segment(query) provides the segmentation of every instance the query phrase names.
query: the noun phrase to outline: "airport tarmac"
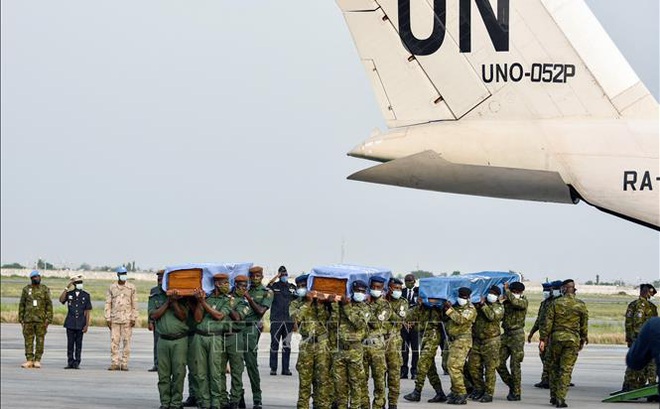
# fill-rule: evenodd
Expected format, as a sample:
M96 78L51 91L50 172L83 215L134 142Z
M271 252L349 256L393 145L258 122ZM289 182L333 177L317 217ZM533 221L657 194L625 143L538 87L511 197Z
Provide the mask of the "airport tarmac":
M109 372L109 330L94 326L84 337L81 370L63 370L66 363L66 336L63 327L49 327L41 369L22 369L19 365L25 361L23 342L19 324L2 324L0 328L1 364L0 405L3 409L24 408L158 408L157 373L146 372L152 365L152 334L145 329L135 329L128 372ZM656 408L658 404L634 403L604 403L600 402L612 391L620 388L625 368L624 360L626 348L622 346L589 345L580 354L573 376L576 386L570 389L567 401L570 407L582 409L643 407ZM539 381L541 366L535 344L527 344L523 371L523 399L519 402L508 402L505 398L508 391L498 378L494 402L490 404L471 402L462 407L514 408L550 408L548 390L534 388L533 384ZM297 397L297 374L295 370L298 335L294 335L291 369L294 376L270 376L268 360L269 335L264 333L260 341L259 364L262 382L264 408L295 408ZM412 403L400 398L398 408L403 409L436 408L443 404L425 402L434 395L427 381L420 402ZM411 392L415 381L403 379L401 383L402 395ZM249 381L245 372L246 400L251 408ZM448 376L441 376L444 390L448 394L450 384Z

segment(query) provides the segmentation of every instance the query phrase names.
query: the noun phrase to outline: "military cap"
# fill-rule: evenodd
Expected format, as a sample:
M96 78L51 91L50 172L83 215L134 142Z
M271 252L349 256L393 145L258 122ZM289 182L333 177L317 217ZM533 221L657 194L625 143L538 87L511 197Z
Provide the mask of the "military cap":
M84 278L85 277L81 274L75 274L70 276L70 281L77 282L82 282Z
M304 274L295 278L295 283L298 284L307 281L309 276L308 274Z
M501 295L501 289L496 285L494 285L490 287L489 292L491 292L498 296Z
M127 273L127 269L125 267L121 266L116 269L116 273L119 274L125 274Z
M34 270L29 274L29 278L34 278L32 277L40 276L40 275L39 271L35 270Z
M229 277L229 275L225 273L219 273L214 275L213 274L213 279L228 279Z
M156 276L157 275L159 276L164 275L165 270L161 270L163 269L159 270L156 272Z
M574 280L572 279L567 279L562 282L562 286L570 283L574 283Z
M464 287L462 287L458 289L458 296L462 298L464 297L468 297L471 295L472 291L470 288Z
M648 284L649 290L649 291L653 293L654 296L657 292L657 291L653 285L652 284Z
M390 286L394 284L403 285L403 281L397 278L393 277L389 280L388 286L389 284Z
M249 273L252 274L263 273L263 268L259 266L254 266L249 269Z
M234 278L234 282L246 282L248 281L248 277L244 275L238 275Z
M551 283L553 289L560 289L562 285L562 281L560 280L556 280Z
M285 266L281 265L278 269L278 273L288 272L287 271L287 270Z
M543 285L542 286L544 290L549 289L553 288L552 287L552 283L550 282L545 282L541 284Z
M365 290L367 289L367 285L364 281L360 280L355 280L352 284L351 288L353 289L351 290L361 289Z
M370 283L376 282L377 283L385 283L385 279L383 277L377 276L372 276L374 277L370 277L369 282Z
M514 282L509 285L510 290L515 291L524 291L525 289L525 287L523 283L519 282Z

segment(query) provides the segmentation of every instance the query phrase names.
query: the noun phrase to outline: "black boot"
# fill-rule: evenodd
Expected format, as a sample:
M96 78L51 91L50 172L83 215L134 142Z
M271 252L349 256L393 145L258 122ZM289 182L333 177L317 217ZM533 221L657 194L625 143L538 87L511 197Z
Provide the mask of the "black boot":
M447 402L448 404L461 405L467 404L467 394L464 394L460 395L455 395L455 398L452 400L448 400Z
M506 398L509 401L520 401L521 399L520 395L514 393L512 389L511 390L510 388L509 393Z
M489 403L493 401L493 397L489 394L488 393L484 393L480 399L479 398L479 402L484 403Z
M557 399L556 407L558 408L562 408L569 407L563 399Z
M410 401L415 402L419 402L421 399L421 391L416 389L410 393L406 395L404 395L404 399Z
M556 405L557 403L557 399L555 397L551 397L549 403L552 405Z
M485 394L483 393L485 392L474 389L471 394L468 395L468 398L473 399L471 400L477 401Z
M183 407L195 407L197 406L197 402L195 397L193 396L189 396L186 400L182 402Z
M548 389L549 387L549 383L547 382L542 381L533 385L535 386L533 387Z
M241 395L240 399L238 403L237 407L241 409L245 409L246 407L245 398L244 400L244 395Z
M441 388L440 390L436 390L436 393L434 397L428 400L428 402L432 403L439 402L445 402L447 401L447 397Z

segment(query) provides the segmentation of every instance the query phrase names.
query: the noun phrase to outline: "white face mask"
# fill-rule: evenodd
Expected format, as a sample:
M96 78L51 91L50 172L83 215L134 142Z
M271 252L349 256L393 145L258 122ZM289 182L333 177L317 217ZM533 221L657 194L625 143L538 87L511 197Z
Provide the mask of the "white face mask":
M561 290L553 290L553 297L559 297L563 294L561 294Z
M127 275L125 274L123 274L118 276L119 281L126 282L127 280Z
M543 298L546 299L550 297L551 292L549 291L543 291Z
M487 294L486 298L489 303L495 303L497 301L498 297L497 295L493 294Z
M355 292L353 295L353 297L354 301L358 302L362 302L365 301L366 297L366 295L365 293Z
M78 290L82 290L83 288L83 284L81 283L77 284L75 284L75 288Z
M515 299L519 299L521 298L521 294L512 293L512 294Z
M382 293L382 290L370 289L370 293L372 297L377 298L381 297Z
M306 296L307 292L307 289L303 287L299 287L301 288L297 288L296 292L297 296L302 297Z
M469 301L463 298L458 298L457 301L459 305L459 306L463 306L467 305L468 302Z
M402 295L402 291L400 290L393 290L391 294L392 298L395 299L400 299L400 298Z

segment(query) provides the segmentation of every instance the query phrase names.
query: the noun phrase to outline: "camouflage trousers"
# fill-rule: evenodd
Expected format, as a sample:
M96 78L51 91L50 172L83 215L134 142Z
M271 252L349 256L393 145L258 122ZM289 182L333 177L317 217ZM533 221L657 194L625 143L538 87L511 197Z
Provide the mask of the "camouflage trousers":
M373 406L374 409L381 409L385 407L385 379L387 367L386 363L385 344L382 338L375 339L374 343L363 347L363 354L364 378L362 386L363 395L362 400L362 408L369 408L369 392L368 383L370 376L373 380L374 391Z
M22 330L24 338L25 354L27 361L40 361L44 351L44 341L47 330L45 323L37 322L22 323Z
M550 396L561 400L565 400L571 379L573 369L578 356L579 349L579 345L572 341L563 341L551 340L549 347L549 372Z
M521 395L521 364L524 358L524 351L525 337L524 330L520 329L504 333L501 337L501 343L499 355L499 364L497 371L502 380L515 395ZM510 357L510 373L507 367L507 361Z
M622 390L632 390L640 388L647 384L653 384L657 382L656 367L655 362L651 361L644 369L638 371L626 368Z
M361 342L354 342L350 343L340 343L334 356L333 367L333 373L335 386L337 409L347 409L349 406L349 400L353 409L361 407L362 401L362 393L361 389L364 384L363 348Z
M496 379L496 371L499 364L500 336L486 340L474 340L468 361L468 368L473 385L476 390L485 392L493 397Z
M427 330L424 334L422 341L420 352L420 356L417 367L417 376L415 382L415 390L422 391L426 378L428 377L430 383L434 390L438 391L442 389L442 384L437 369L435 361L435 357L440 343L441 337L435 330Z
M127 366L131 350L132 327L129 323L119 324L113 322L111 325L111 365L118 365ZM123 348L121 359L120 356L120 342Z
M543 352L539 351L539 356L542 362L542 368L541 383L549 383L549 376L548 369L549 371L548 359L549 355L548 352L548 348L546 348Z
M465 395L467 392L464 380L464 375L463 373L467 357L472 346L472 339L471 334L463 337L455 339L450 342L448 362L447 366L451 382L451 392L457 395Z
M388 397L387 395L388 406L396 406L400 393L400 368L403 363L401 352L403 342L398 333L394 333L386 343L386 349L385 356L387 371L386 381L388 390Z
M330 362L331 354L328 342L327 337L314 343L304 339L300 342L298 360L296 364L296 368L299 376L299 387L298 394L297 409L310 409L310 397L313 397L313 406L317 409L329 409L331 406L332 380L330 377Z

